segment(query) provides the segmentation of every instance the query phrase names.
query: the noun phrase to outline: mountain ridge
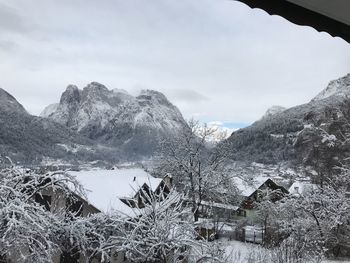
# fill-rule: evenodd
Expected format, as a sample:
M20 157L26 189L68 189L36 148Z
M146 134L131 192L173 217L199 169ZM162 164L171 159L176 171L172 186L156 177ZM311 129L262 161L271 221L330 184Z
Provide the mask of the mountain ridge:
M24 159L28 161L39 160L46 157L67 159L75 161L85 161L102 160L113 162L151 159L159 147L161 141L181 132L188 127L179 110L162 93L152 90L143 90L136 97L121 89L109 89L105 86L97 82L92 82L82 89L72 84L67 86L58 103L50 105L44 109L40 117L30 115L11 94L0 88L0 147L1 153L10 153L11 157L19 160ZM231 157L234 161L257 162L271 164L282 162L299 163L307 162L312 154L309 149L318 137L311 131L309 127L320 127L328 132L345 131L344 121L350 121L350 73L346 76L330 82L328 86L309 102L286 109L280 106L275 106L269 109L263 117L247 127L234 132L223 143L230 144Z
M254 122L252 125L232 133L225 143L229 143L232 150L232 159L240 161L257 162L272 164L281 162L302 163L309 159L306 155L310 153L305 144L295 144L296 141L303 141L302 136L308 136L308 141L315 141L315 137L310 133L302 133L306 126L311 124L315 127L319 127L323 125L326 130L332 131L341 122L341 127L338 126L338 130L345 130L345 125L344 121L350 121L350 90L349 86L350 74L346 76L330 82L328 86L313 99L310 102L292 107Z
M153 155L159 146L161 140L173 135L181 132L188 127L180 112L161 92L151 90L142 90L137 96L133 96L124 90L116 89L109 90L106 86L97 82L91 82L81 90L76 85L69 85L62 94L59 104L45 108L41 116L48 118L65 126L83 136L102 144L106 144L120 149L128 158L137 159L145 156L149 157Z

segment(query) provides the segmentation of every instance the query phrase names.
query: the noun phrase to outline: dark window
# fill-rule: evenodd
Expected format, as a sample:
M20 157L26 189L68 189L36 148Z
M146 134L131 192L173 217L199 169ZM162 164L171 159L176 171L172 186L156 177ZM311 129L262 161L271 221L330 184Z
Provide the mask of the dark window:
M238 212L238 216L241 216L246 217L246 211L242 209L239 209Z
M35 194L35 202L36 202L41 205L44 206L47 211L50 211L51 203L51 196L47 195L37 194Z

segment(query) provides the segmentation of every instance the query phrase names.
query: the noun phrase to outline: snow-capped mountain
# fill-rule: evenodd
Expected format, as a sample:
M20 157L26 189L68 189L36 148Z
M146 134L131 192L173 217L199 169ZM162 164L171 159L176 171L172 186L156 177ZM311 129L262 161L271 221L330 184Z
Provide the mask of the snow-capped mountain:
M168 101L166 97L161 93L153 90L143 90L139 95L135 97L122 90L115 89L110 91L104 86L96 82L92 82L81 90L70 84L62 95L59 104L50 105L42 112L41 116L50 118L79 132L92 126L104 129L106 126L115 125L119 123L126 123L130 125L134 128L138 126L145 126L159 129L169 133L177 132L183 128L184 121L182 116L178 109Z
M123 90L118 89L110 90L100 83L92 82L82 89L70 84L62 95L58 105L50 105L42 112L41 116L50 119L68 127L76 132L100 143L119 148L128 156L137 158L137 156L148 156L152 154L159 145L159 141L162 139L182 131L187 125L180 112L174 105L170 103L162 93L152 90L144 90L137 96L133 96Z
M163 94L152 90L144 90L138 96L134 96L121 89L110 90L101 84L93 82L82 89L70 84L62 95L59 103L48 106L42 113L40 118L30 115L16 99L5 91L0 88L0 153L5 153L18 160L32 161L47 157L87 161L99 160L114 161L126 161L148 159L152 157L160 145L160 141L181 132L188 127L180 112ZM224 142L229 142L232 150L232 158L239 161L252 161L266 163L278 163L282 161L308 160L308 156L312 155L312 144L318 135L309 127L319 127L326 131L334 131L349 132L345 124L350 122L350 96L349 92L350 74L330 83L327 88L308 103L287 109L275 106L268 110L265 116L248 127L235 132Z
M322 91L314 98L313 97L312 101L316 101L325 99L332 96L334 97L338 97L343 98L348 96L349 98L350 94L350 74L347 74L347 75L343 77L336 80L331 81L327 87Z
M109 90L99 83L93 82L81 90L70 84L62 95L59 103L48 106L42 113L40 117L30 115L16 99L4 90L0 89L0 164L5 154L14 160L23 163L40 162L45 159L67 161L71 163L75 161L90 161L101 160L106 162L133 161L151 158L160 145L160 141L182 131L188 127L178 109L168 101L164 95L156 91L148 90L143 91L137 96L133 96L120 89Z
M324 130L329 131L333 133L337 131L346 132L350 127L346 126L350 119L350 73L348 75L337 80L331 81L329 85L318 95L308 103L287 109L273 107L272 114L270 110L265 116L248 127L234 132L228 140L232 149L233 159L243 161L252 161L266 163L278 163L282 161L304 162L311 159L312 151L312 145L316 140L318 135L312 131L317 130L308 127L320 127Z

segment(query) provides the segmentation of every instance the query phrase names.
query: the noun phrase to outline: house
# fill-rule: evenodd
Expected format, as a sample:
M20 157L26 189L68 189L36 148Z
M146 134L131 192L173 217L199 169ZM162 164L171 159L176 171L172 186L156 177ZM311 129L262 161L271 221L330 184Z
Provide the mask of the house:
M307 180L299 180L297 181L296 181L291 185L289 189L289 193L293 196L298 197L300 197L317 190L319 187L315 184L314 184Z
M140 209L144 207L147 201L147 193L151 192L157 195L169 193L172 185L172 178L168 175L161 179L153 177L142 169L136 168L132 168L128 169L102 170L90 170L86 171L70 172L70 174L75 176L77 179L87 191L87 199L89 203L96 207L102 212L107 213L118 212L128 216L134 216L138 209ZM165 199L166 195L162 198Z
M124 216L131 217L139 216L140 209L144 208L147 200L147 193L151 193L157 195L161 200L165 200L170 191L172 184L172 180L171 176L167 176L162 179L153 177L143 170L134 168L132 169L100 170L100 169L85 171L70 171L69 174L75 176L76 178L86 190L86 198L74 193L69 197L59 191L44 190L39 194L34 195L34 199L48 210L54 213L60 213L62 210L69 211L78 216L85 217L97 213L119 213ZM83 256L79 254L79 250L68 253L58 253L51 261L55 263L72 263L85 262ZM121 263L128 262L123 253L119 252L111 257L110 263ZM100 261L97 259L91 263L98 263ZM14 257L11 262L17 262Z
M239 195L238 205L232 205L227 203L223 203L210 201L202 201L199 210L200 219L196 224L199 232L201 236L210 239L214 236L232 238L250 242L261 243L263 239L263 231L256 213L256 209L255 204L265 198L267 194L269 199L273 201L280 200L288 191L286 188L277 183L271 178L264 176L258 176L251 179L243 179L240 177L233 177L233 184L238 188Z
M282 199L284 195L290 192L284 187L277 183L271 178L263 176L258 176L248 180L243 180L242 178L236 177L233 180L240 193L241 199L242 200L237 213L238 216L247 218L252 223L256 220L256 216L255 203L259 202L265 198L267 194L269 199L274 202Z
M196 223L197 230L200 236L208 240L212 240L218 237L226 237L230 236L233 229L232 225L230 223L230 219L235 216L239 208L238 206L218 202L208 201L202 201L199 210L199 219Z
M162 207L168 207L176 199L168 196L172 187L172 178L169 174L163 178L157 178L153 177L148 173L142 169L136 168L130 168L126 169L100 170L93 170L73 172L68 172L78 180L87 191L87 198L86 202L104 213L117 213L128 218L137 218L142 212L147 204L153 196L157 196L157 200L161 201ZM128 261L123 252L118 252L112 256L110 263L123 263Z
M200 216L203 217L209 217L219 219L224 219L228 220L234 216L235 216L239 208L239 206L222 203L216 202L206 201L202 201L199 209L200 211Z
M283 186L277 183L271 178L264 176L258 176L244 181L242 178L238 177L233 178L234 182L240 193L241 202L239 207L236 212L236 216L234 218L236 225L232 238L240 240L245 242L262 243L265 237L266 228L261 221L257 214L256 205L259 202L267 198L271 201L275 202L283 198L283 197L290 192Z
M133 208L137 208L141 209L151 202L153 197L156 197L159 202L160 200L160 202L165 200L169 194L172 187L172 179L170 176L166 176L157 184L152 185L145 182L139 188L131 197L129 196L120 197L119 199L124 203L130 207ZM136 177L134 177L135 179L136 181Z

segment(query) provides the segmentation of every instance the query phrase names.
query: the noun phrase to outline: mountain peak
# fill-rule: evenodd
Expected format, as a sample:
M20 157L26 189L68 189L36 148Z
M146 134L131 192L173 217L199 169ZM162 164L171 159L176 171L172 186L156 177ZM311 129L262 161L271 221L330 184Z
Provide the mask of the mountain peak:
M100 91L109 91L106 86L105 86L102 84L98 82L94 82L96 81L90 83L83 89L85 90Z
M263 116L262 118L265 118L270 117L284 111L285 109L286 111L286 108L282 106L276 105L274 105L267 109L267 110Z
M23 106L10 94L6 91L4 89L0 88L0 109L1 111L14 112L27 114L27 113Z
M73 84L69 84L66 89L66 91L71 92L75 92L73 91L78 90L78 87L77 86Z
M164 94L158 91L147 89L145 90L141 90L139 97L138 95L137 98L139 100L145 100L154 101L162 105L173 106L169 101Z
M311 100L312 102L322 100L332 96L343 97L345 97L350 96L350 73L347 75L336 80L331 81L325 89L319 93L316 97Z
M10 94L6 91L4 89L0 88L0 99L5 100L10 100L15 101L16 99Z
M168 100L162 93L152 90L144 90L136 97L121 89L109 89L103 85L97 82L91 82L82 91L74 86L68 87L62 96L60 104L50 106L43 115L91 139L96 140L100 143L115 146L120 150L124 149L126 153L134 155L132 156L142 155L146 156L152 153L156 150L161 139L181 132L187 125L178 109L172 104Z
M79 102L80 100L80 91L76 85L68 85L65 91L62 95L60 101L61 104L70 104L74 102Z

